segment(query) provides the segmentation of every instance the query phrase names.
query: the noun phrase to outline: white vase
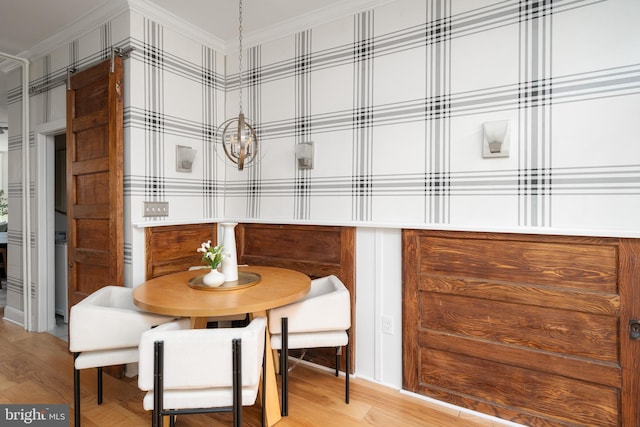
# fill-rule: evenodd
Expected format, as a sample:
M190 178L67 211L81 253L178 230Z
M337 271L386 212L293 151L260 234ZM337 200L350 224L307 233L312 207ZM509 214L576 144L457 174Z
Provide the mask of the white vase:
M224 282L237 281L238 279L238 272L237 257L235 233L234 229L237 223L221 223L223 235L222 243L225 256L222 261L221 270L224 275Z
M203 279L203 284L209 287L217 287L224 283L225 279L224 274L216 269L211 269L208 273L203 276L202 281Z

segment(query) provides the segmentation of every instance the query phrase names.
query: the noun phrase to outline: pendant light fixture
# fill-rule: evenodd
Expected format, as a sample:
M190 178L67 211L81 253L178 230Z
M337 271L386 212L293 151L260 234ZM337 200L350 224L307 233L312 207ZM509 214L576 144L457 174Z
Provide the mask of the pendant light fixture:
M239 0L239 115L224 122L220 127L222 130L222 142L225 154L231 162L237 165L238 170L242 171L245 166L250 164L257 159L258 147L258 142L255 130L247 121L243 113L242 90L243 81L242 76L242 59L243 49L242 40L243 22L242 15L243 13L242 0Z

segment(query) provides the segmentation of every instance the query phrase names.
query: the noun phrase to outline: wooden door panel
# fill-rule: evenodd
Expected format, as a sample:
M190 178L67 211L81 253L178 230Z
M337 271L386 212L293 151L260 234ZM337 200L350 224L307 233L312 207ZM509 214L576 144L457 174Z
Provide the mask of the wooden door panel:
M559 358L551 352L539 352L536 357L532 359L530 350L510 345L497 345L493 342L461 337L452 341L450 333L446 333L431 331L421 331L418 340L419 345L423 348L445 351L454 354L462 354L482 360L490 359L493 363L512 364L535 371L545 372L556 375L563 375L578 380L596 383L611 387L621 387L621 370L614 364L603 363L594 365L590 360L582 358Z
M105 129L97 126L107 125L109 116L108 111L98 111L96 112L90 112L85 115L77 116L74 122L71 126L72 132L76 133L86 141L90 138L87 136L93 134L95 135L104 134ZM103 141L96 141L97 145L104 146Z
M492 299L524 304L537 305L562 309L573 309L578 306L584 313L605 314L616 314L620 308L620 298L617 293L599 292L582 292L567 288L511 283L502 283L480 279L471 279L448 276L421 276L419 286L421 291L480 297L489 295Z
M531 426L638 426L638 370L640 366L640 341L629 339L629 320L640 315L639 264L640 240L627 239L404 230L403 235L403 343L404 351L403 380L405 389Z
M109 247L109 230L108 223L102 220L85 219L77 221L77 229L78 233L77 244L78 248L96 248Z
M434 238L423 241L421 251L424 255L421 266L423 273L480 278L490 278L494 281L501 280L512 282L556 286L560 281L563 288L577 288L583 290L590 289L596 291L617 292L617 248L610 246L601 246L589 244L565 244L541 242L513 241L490 241L466 238L455 239L445 238Z
M76 194L76 199L77 205L90 205L101 204L105 205L109 203L109 172L96 172L89 175L79 175L77 179L77 184L78 188ZM103 209L104 216L108 218L108 206L104 206Z
M87 160L104 158L108 152L108 147L101 141L107 136L105 135L106 129L103 127L95 127L96 125L95 121L91 116L85 119L87 120L86 126L91 126L83 130L76 130L76 136L78 145L77 149L76 158L78 162L87 161ZM102 118L100 125L104 125L108 122Z
M94 267L110 268L110 263L106 252L92 249L81 248L75 251L76 273L80 278L83 272L92 270ZM100 284L97 288L86 282L96 279L96 275L85 280L83 277L83 287L94 289L94 290L99 288L105 286L104 282L108 279L108 275L103 274L97 278Z
M104 279L109 275L109 265L102 261L102 254L87 254L84 257L82 253L78 255L79 261L76 268L78 276L83 277L84 279L84 283L83 290L89 294L105 286L104 283Z
M554 375L503 363L498 363L482 358L476 358L449 352L428 349L422 353L421 368L421 383L430 385L423 390L430 394L432 390L445 389L462 397L472 396L474 400L490 402L495 406L515 407L535 419L545 417L554 419L556 423L602 426L607 425L617 425L617 414L611 409L616 407L618 400L618 393L614 388L573 379L563 375ZM581 399L574 398L577 389L580 393Z
M617 361L617 337L616 330L617 322L615 318L564 310L542 307L530 307L524 311L521 304L429 293L421 295L420 306L429 308L423 311L421 318L421 326L435 331L461 335L494 342L565 354L580 357L586 357L609 362Z
M113 58L72 76L67 94L67 205L68 277L69 308L96 290L107 285L124 286L123 183L123 101L122 92L123 70L122 57L114 56Z

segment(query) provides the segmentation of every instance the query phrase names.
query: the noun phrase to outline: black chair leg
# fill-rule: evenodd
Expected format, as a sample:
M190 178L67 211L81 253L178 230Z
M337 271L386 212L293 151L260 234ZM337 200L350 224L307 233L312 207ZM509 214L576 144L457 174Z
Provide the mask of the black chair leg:
M346 346L345 377L345 402L349 405L349 392L350 370L350 330L346 330L348 339Z
M266 414L265 410L266 404L266 358L267 346L265 344L263 353L262 376L261 386L262 396L262 403L261 407L262 411L261 416L261 427L266 427ZM267 332L265 329L265 343L266 343L266 337Z
M163 382L164 360L164 341L156 341L154 344L154 403L152 415L152 427L161 427L163 424L163 394L164 386Z
M74 421L76 427L80 427L81 423L80 410L80 371L75 368L75 361L77 357L78 357L80 353L74 353Z
M340 359L340 355L341 347L336 347L335 350L335 376L338 377L339 375Z
M233 356L232 360L233 380L233 423L234 427L240 427L242 424L242 360L241 339L233 339L232 344L232 352Z
M98 367L97 370L97 391L98 399L97 401L98 405L102 404L103 400L103 371L102 367Z
M282 399L281 416L288 416L288 318L284 316L281 320L281 358L280 364L282 387Z

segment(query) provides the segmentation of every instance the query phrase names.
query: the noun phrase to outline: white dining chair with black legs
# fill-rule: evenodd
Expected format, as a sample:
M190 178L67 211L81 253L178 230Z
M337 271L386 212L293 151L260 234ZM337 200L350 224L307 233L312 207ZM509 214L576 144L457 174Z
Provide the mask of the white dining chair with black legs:
M143 409L152 411L152 426L162 426L164 417L168 415L173 426L176 416L197 413L233 412L233 426L240 426L242 422L242 406L252 406L256 401L260 382L262 386L262 425L265 425L265 381L260 381L264 374L266 327L266 317L255 317L246 327L234 328L222 328L188 329L188 324L180 321L168 323L143 334L140 343L140 355L138 385L141 390L147 392L143 399Z
M116 286L107 286L97 290L78 303L71 307L69 321L69 349L74 355L74 418L76 427L81 426L80 403L80 370L97 368L97 403L101 404L103 400L102 381L102 367L126 364L138 362L138 346L142 332L161 324L174 320L175 317L148 313L140 310L134 305L131 288Z
M345 379L345 403L349 403L350 343L351 311L350 294L344 284L336 276L332 275L312 280L310 291L303 299L291 304L270 310L268 314L271 348L280 351L280 368L282 388L281 407L282 416L288 416L288 349L304 349L328 347L335 347L336 351L335 364L335 376L339 375L339 361L343 346L346 350Z

